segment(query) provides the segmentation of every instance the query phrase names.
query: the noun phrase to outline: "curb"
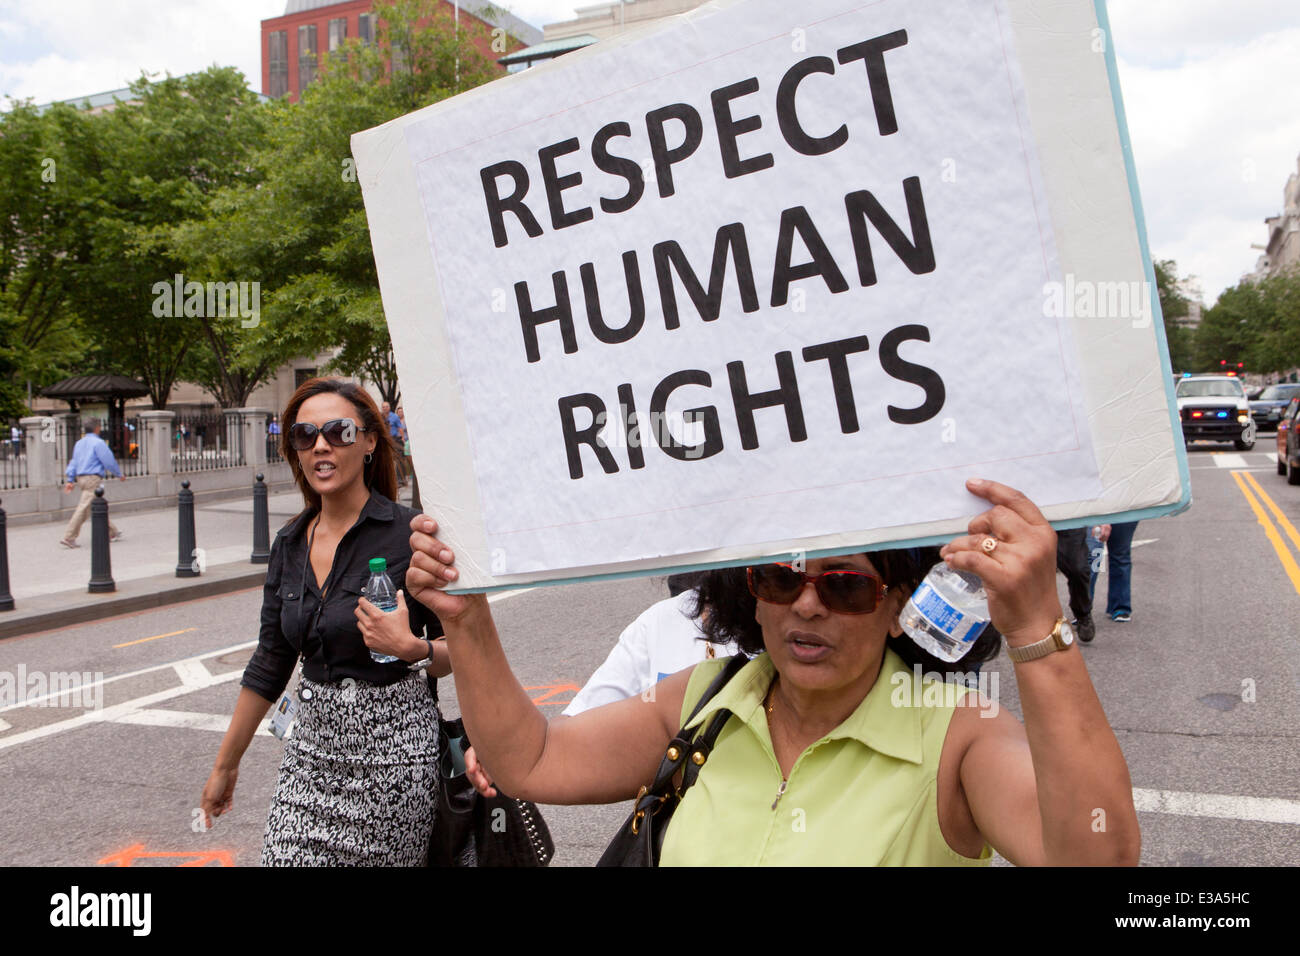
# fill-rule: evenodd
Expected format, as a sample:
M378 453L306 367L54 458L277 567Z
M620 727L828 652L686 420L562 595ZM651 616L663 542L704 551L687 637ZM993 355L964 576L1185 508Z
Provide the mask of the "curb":
M115 516L150 511L175 510L177 503L177 495L170 495L126 500L110 500L110 515ZM7 526L11 528L47 524L65 524L75 511L75 503L52 511L28 512L7 515ZM251 498L251 488L237 488L196 492L196 507L203 507L210 503ZM290 482L267 482L268 495L276 495L297 490L296 483ZM112 489L110 485L106 490L106 498Z
M0 613L0 639L85 623L112 616L224 594L263 585L267 566L236 563L209 568L198 578L177 578L166 574L119 582L116 591L101 595L92 595L83 589L58 592L20 601L18 609Z

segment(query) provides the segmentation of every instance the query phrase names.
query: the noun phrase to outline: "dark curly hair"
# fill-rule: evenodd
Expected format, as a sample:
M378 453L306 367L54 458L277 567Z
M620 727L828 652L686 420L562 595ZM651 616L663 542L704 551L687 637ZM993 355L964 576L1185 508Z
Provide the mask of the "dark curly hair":
M741 650L752 656L765 651L761 628L755 618L757 600L749 591L744 567L706 571L698 579L694 613L707 640L719 644L734 641ZM907 636L889 637L888 644L909 667L920 664L925 672L956 673L968 671L972 664L986 662L998 656L1001 634L990 624L965 656L955 662L944 661L926 652ZM870 560L887 586L892 589L902 588L910 595L933 566L941 560L937 547L869 551Z

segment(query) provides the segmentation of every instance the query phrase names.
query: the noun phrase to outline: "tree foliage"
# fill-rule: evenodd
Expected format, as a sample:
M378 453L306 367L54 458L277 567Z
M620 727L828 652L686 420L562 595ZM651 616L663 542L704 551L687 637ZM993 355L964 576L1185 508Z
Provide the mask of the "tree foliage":
M268 138L252 159L259 175L222 191L212 206L212 216L174 229L171 246L196 275L227 275L261 283L262 319L256 329L242 330L234 322L210 330L214 355L229 357L214 363L204 354L209 381L221 365L241 371L249 388L289 357L338 350L329 368L373 381L388 401L398 403L396 372L380 299L365 212L350 149L351 134L376 126L498 75L493 66L473 45L475 21L464 17L459 35L453 28L445 5L422 0L375 4L380 26L374 46L352 39L326 58L320 74L295 105L280 101L264 108ZM396 66L383 81L389 64Z
M227 407L246 404L250 392L293 357L333 353L332 370L369 379L396 405L399 389L380 298L364 209L350 151L350 136L496 77L499 71L477 48L491 40L481 20L465 16L455 28L449 6L434 0L377 2L378 34L372 46L353 39L325 58L319 76L296 103L259 101L236 70L226 67L154 82L143 76L132 88L132 99L102 113L57 104L42 111L20 102L0 116L0 415L20 415L28 381L34 390L73 373L115 372L141 379L160 409L177 380L197 381ZM242 314L187 313L176 300L160 316L158 287L178 274L184 282L257 283L260 308L255 323Z
M1176 263L1172 260L1157 260L1154 264L1157 288L1172 370L1176 372L1188 370L1194 363L1194 331L1179 324L1177 320L1186 317L1190 310L1190 302L1180 289Z
M1247 371L1262 373L1284 372L1300 366L1300 271L1293 270L1259 279L1245 279L1222 293L1213 308L1208 310L1197 334L1196 353L1200 368L1217 371L1223 361L1233 364L1243 362Z

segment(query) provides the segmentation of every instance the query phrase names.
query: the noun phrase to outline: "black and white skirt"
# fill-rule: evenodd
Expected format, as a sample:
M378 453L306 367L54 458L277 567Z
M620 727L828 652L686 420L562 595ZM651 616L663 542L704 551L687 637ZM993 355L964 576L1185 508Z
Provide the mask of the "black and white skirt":
M432 825L438 776L438 711L425 675L418 671L396 683L382 687L352 680L324 685L302 677L301 688L311 691L307 700L300 699L297 718L286 745L267 822L261 864L265 866L425 866Z

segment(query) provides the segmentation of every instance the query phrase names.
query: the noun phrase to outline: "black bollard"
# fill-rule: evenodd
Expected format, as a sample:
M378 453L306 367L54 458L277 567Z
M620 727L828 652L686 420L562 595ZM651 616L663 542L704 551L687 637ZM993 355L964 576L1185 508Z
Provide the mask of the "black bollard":
M15 605L10 589L7 553L6 512L0 507L0 611L13 610Z
M264 483L264 476L260 472L253 487L253 549L250 559L250 563L261 564L269 563L270 554L269 537L268 491Z
M109 532L108 503L104 498L104 489L102 485L95 490L95 497L91 504L91 576L88 586L89 593L105 593L115 591L115 583L111 573L111 564L109 546Z
M194 496L190 488L190 481L184 480L178 496L178 561L175 571L175 577L194 577L200 574L199 563L196 559L196 543L194 513Z

